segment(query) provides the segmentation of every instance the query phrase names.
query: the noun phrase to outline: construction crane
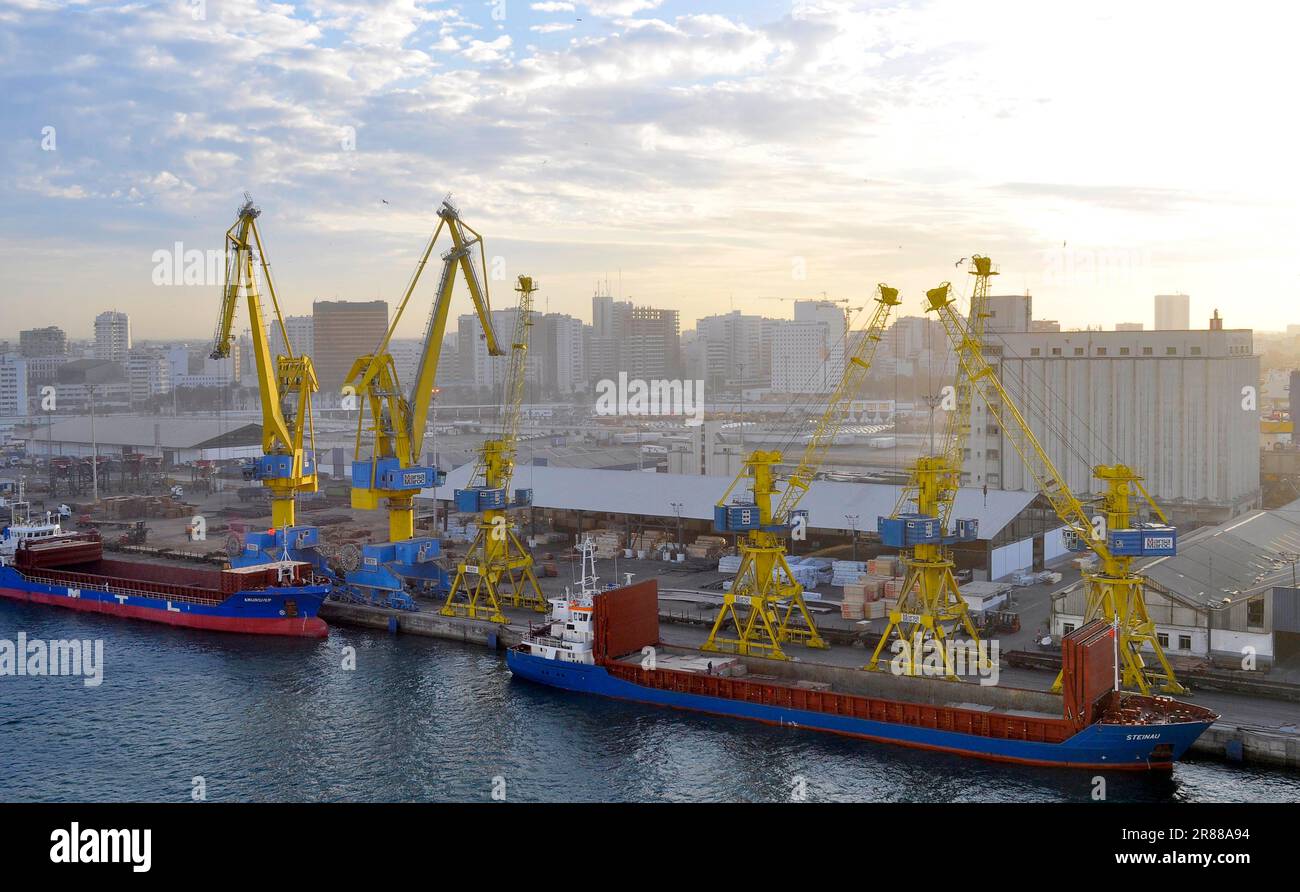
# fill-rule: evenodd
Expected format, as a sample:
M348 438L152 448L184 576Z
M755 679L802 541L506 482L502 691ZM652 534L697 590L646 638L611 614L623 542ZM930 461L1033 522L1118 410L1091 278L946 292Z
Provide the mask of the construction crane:
M236 221L225 234L226 266L222 303L210 358L218 360L230 357L234 336L234 319L239 300L246 299L262 414L262 456L253 463L250 477L260 481L271 493L272 531L249 535L236 563L260 563L288 556L323 564L313 555L298 554L299 549L314 549L319 542L316 527L296 527L295 495L317 491L312 410L312 396L317 390L317 380L310 357L294 354L275 291L270 268L256 222L261 212L246 191ZM286 354L272 358L263 303L257 280L254 253L261 272Z
M1122 464L1094 466L1093 475L1104 484L1097 517L1091 516L1082 501L1074 495L983 354L979 343L953 307L947 289L934 289L927 293L928 310L937 313L968 381L1021 458L1044 498L1066 527L1066 545L1072 551L1092 551L1098 559L1097 568L1083 573L1087 593L1084 623L1101 618L1118 629L1118 655L1123 683L1148 695L1155 684L1165 693L1185 693L1164 653L1145 605L1145 578L1132 567L1137 557L1162 557L1176 554L1177 533L1133 470ZM1139 498L1160 522L1143 522L1138 518ZM1159 667L1148 666L1144 652L1149 647Z
M436 388L436 377L457 271L461 272L480 321L489 356L501 355L493 325L486 281L481 280L472 255L477 246L480 264L486 264L482 236L461 220L459 210L447 196L437 211L440 220L418 261L383 339L374 352L357 358L346 377L346 385L364 404L358 423L355 458L352 466L351 505L357 509L374 510L388 503L389 541L364 545L358 554L344 561L350 592L391 607L414 609L406 590L412 584L423 590L445 591L448 576L437 562L442 550L436 537L415 537L414 500L418 493L445 481L445 473L420 458ZM428 319L416 373L408 394L403 392L388 346L444 228L454 244L440 256L444 265ZM364 454L367 429L372 440L368 456Z
M480 513L475 537L457 571L441 612L447 616L463 615L474 619L483 616L493 622L504 623L508 621L501 608L504 599L513 606L545 611L547 604L533 569L533 559L511 526L508 510L533 504L530 489L510 490L515 463L524 395L532 318L532 296L537 287L531 277L519 275L516 290L520 294L504 391L500 436L483 442L468 488L454 491L458 512Z
M472 251L477 245L481 263L485 263L482 237L460 219L459 211L447 197L438 209L439 223L420 258L385 335L375 352L356 359L345 382L366 405L358 424L351 494L352 507L374 511L386 499L389 515L389 540L398 542L414 536L414 497L423 489L437 484L438 469L419 461L436 385L436 376L457 270L461 270L482 327L489 355L502 355L492 324L488 290L473 262ZM403 394L388 346L444 227L454 245L442 255L443 269L428 321L416 373L408 395ZM364 423L368 413L373 444L369 459L363 458Z
M949 633L961 628L978 647L979 637L958 587L950 545L977 538L977 519L959 519L952 524L953 505L960 486L964 452L971 421L973 397L972 388L959 366L944 434L942 453L918 457L908 469L909 476L890 517L878 517L877 529L884 545L898 547L905 571L903 582L886 628L866 668L878 671L881 654L887 646L899 647L904 659L890 660L890 666L911 674L921 674L927 665L928 648L940 659L944 677L956 678L955 655L945 645ZM974 255L970 274L975 277L968 317L968 330L975 344L983 344L990 278L996 274L988 257ZM949 282L930 292L949 300Z
M846 403L861 391L892 308L899 305L897 289L881 284L875 299L876 308L824 409L796 468L787 477L784 492L778 489L778 475L785 456L779 451L756 450L747 456L743 467L715 506L715 530L737 534L741 562L703 649L715 652L755 653L778 659L786 659L781 643L798 639L810 647L827 648L804 602L802 586L796 581L787 560L783 538L807 527L807 514L796 510L814 478L843 423ZM753 498L733 502L731 493L746 481ZM796 613L803 620L804 626L791 625ZM780 601L785 601L784 614L776 616ZM723 633L734 625L735 638ZM774 496L781 495L774 508Z

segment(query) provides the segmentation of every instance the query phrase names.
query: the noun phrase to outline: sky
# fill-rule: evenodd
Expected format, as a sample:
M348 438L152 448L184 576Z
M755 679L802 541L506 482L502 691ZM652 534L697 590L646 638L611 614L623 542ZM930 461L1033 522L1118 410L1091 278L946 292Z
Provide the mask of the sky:
M0 262L5 270L0 335L47 323L87 337L94 313L113 307L130 313L136 339L207 336L216 323L221 281L165 284L177 251L219 251L246 189L264 211L259 222L285 314L309 313L313 299L397 300L449 193L494 259L493 306L511 306L510 280L522 272L540 280L539 308L590 319L590 296L602 279L626 300L681 310L684 329L699 317L733 310L789 317L793 298L828 296L865 304L879 281L901 288L907 312L920 314L923 290L949 278L968 291L962 257L990 255L1001 272L995 293L1033 293L1035 315L1075 326L1152 321L1154 293L1188 292L1195 328L1217 307L1228 326L1279 329L1295 321L1300 184L1294 153L1295 21L1288 4L1176 2L794 2L316 0L301 4L236 0L106 3L0 0ZM419 335L437 277L429 274L398 335ZM462 291L451 312L470 311Z

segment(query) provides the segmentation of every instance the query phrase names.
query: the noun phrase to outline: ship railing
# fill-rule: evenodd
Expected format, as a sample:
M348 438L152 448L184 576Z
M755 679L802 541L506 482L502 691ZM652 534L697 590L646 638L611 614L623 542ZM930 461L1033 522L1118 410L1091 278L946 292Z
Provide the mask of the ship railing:
M530 633L526 635L522 639L524 643L555 647L562 647L565 642L560 638L547 634L534 634Z
M224 601L226 596L221 596L215 592L209 597L197 596L171 592L157 592L117 585L110 585L106 583L53 577L27 571L23 571L22 575L28 581L44 584L66 589L71 588L100 591L113 595L124 595L205 605L210 605Z

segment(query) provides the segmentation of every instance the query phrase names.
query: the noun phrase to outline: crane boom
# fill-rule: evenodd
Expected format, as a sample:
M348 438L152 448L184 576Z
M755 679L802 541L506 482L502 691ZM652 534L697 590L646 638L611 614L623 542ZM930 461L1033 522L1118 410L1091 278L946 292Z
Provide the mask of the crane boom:
M246 192L244 204L239 209L237 221L227 230L225 239L226 261L225 281L211 358L220 360L230 356L237 307L241 297L247 301L254 360L257 372L262 418L262 458L255 464L254 475L272 491L272 521L277 529L295 525L294 493L317 491L311 396L317 391L317 381L310 358L294 355L276 295L270 268L256 222L261 212ZM254 264L255 252L287 354L272 358L263 305ZM296 412L290 411L289 397L294 398Z
M781 536L791 534L798 538L804 526L792 532L795 511L825 459L826 453L842 426L845 402L861 390L892 309L900 303L897 289L882 284L878 286L877 306L815 426L813 433L783 491L777 490L777 470L784 463L781 451L754 450L715 506L715 528L722 532L737 533L741 562L703 649L710 651L760 652L779 659L785 658L780 642L799 637L810 647L826 647L804 602L801 588L789 566ZM753 500L735 505L730 498L743 481L749 481ZM785 601L784 616L777 621L774 602ZM735 623L736 638L724 637L722 633L729 623ZM790 624L796 612L805 620L803 628ZM749 607L744 616L736 604ZM772 506L779 491L782 498Z
M1067 543L1072 550L1090 550L1098 557L1098 569L1082 574L1086 588L1085 623L1101 618L1116 627L1118 634L1117 654L1124 684L1137 687L1146 695L1156 683L1167 693L1185 693L1166 656L1145 602L1145 578L1132 567L1136 556L1166 556L1176 554L1176 532L1141 483L1141 477L1124 465L1095 466L1092 473L1105 484L1100 513L1095 519L1073 492L1038 440L947 297L937 291L928 293L929 309L939 316L969 381L1012 444L1041 493L1068 530ZM1140 494L1164 525L1137 523L1133 494ZM1159 668L1147 666L1145 654L1154 654Z
M926 294L930 310L936 312L955 351L966 379L979 395L1022 460L1026 469L1058 517L1072 530L1074 534L1101 558L1106 561L1111 557L1104 537L1098 537L1086 508L1074 494L1019 410L992 367L983 356L981 346L952 306L953 301L949 294L936 289Z
M454 491L458 511L480 513L476 535L458 568L441 612L445 615L483 616L494 622L507 622L501 609L503 597L514 606L543 610L547 604L533 570L533 558L511 527L507 510L531 505L531 490L511 490L527 376L527 359L532 321L533 294L537 286L532 277L520 275L516 289L520 293L503 396L500 434L481 445L479 457L466 489Z
M871 367L890 312L898 303L896 290L882 285L880 298L869 322L847 362L839 383L833 391L797 466L788 477L786 489L774 513L777 518L787 518L800 502L825 459L827 452L842 428L845 416L843 410L845 402L862 391L862 387Z
M481 264L486 261L482 236L461 220L458 208L447 197L437 211L440 220L419 259L383 339L374 352L356 359L345 381L363 401L368 412L359 417L352 485L352 507L374 510L382 498L388 501L391 541L408 540L414 535L414 494L437 483L441 472L420 462L429 415L436 390L436 375L458 268L464 277L491 356L502 355L492 322L489 293L473 262L473 250L477 246ZM388 347L444 228L449 233L454 245L441 255L443 264L435 298L428 317L416 373L408 394L403 394ZM364 415L368 414L373 440L370 461L362 460Z

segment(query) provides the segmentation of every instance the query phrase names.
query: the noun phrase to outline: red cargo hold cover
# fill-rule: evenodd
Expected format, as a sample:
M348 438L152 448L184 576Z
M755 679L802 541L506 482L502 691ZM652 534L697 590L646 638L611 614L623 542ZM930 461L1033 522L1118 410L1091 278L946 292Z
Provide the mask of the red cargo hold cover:
M639 651L645 646L659 644L658 609L658 581L653 579L597 594L594 599L594 616L595 638L593 649L597 664Z
M1065 716L1080 728L1093 722L1114 688L1116 665L1116 644L1114 627L1104 621L1095 620L1064 637L1062 641L1062 688Z

